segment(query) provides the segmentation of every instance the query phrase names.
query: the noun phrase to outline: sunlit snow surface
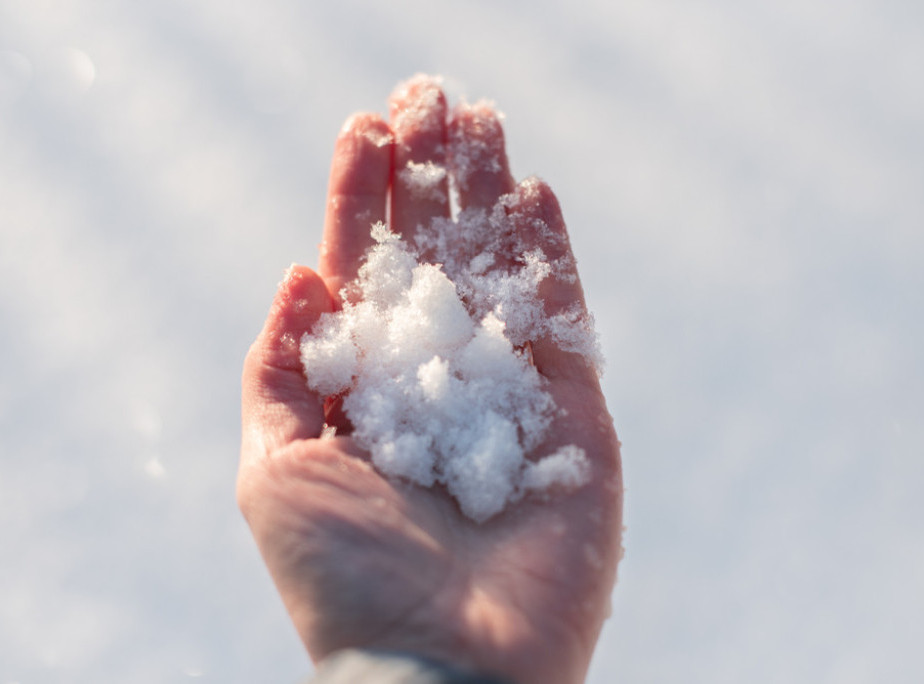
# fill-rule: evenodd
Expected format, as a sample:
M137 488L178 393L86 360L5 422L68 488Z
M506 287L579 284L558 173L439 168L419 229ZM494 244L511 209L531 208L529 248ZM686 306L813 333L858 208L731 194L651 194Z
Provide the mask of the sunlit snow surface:
M297 682L310 668L234 503L240 365L286 265L316 261L330 153L345 116L355 109L381 109L393 84L419 71L445 74L450 96L491 97L503 109L514 174L544 176L560 198L608 367L602 382L624 446L628 531L614 604L589 676L590 682L921 682L923 523L924 301L924 84L924 6L905 0L742 2L369 3L101 2L0 0L0 646L0 682Z

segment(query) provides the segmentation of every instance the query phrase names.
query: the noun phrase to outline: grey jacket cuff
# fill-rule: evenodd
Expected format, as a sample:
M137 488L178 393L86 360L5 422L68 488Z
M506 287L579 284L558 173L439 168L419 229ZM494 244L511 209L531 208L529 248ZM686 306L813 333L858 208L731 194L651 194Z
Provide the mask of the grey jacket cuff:
M347 649L335 653L323 660L318 667L315 678L309 684L512 684L511 682L484 675L467 672L410 654L391 652Z

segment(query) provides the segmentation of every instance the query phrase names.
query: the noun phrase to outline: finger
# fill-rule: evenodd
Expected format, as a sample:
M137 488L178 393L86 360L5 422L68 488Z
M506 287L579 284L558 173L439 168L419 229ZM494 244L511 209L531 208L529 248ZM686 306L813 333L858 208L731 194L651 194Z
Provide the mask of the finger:
M301 362L299 348L302 335L310 331L320 315L333 309L333 300L321 278L308 267L293 265L280 285L263 329L250 349L245 360L242 381L243 458L258 457L298 439L319 437L324 422L323 399L308 389Z
M341 131L335 146L329 184L323 239L320 250L319 272L336 298L344 285L355 278L363 255L372 242L370 227L376 222L385 221L389 180L391 173L393 137L387 124L376 114L357 114L348 120Z
M448 155L449 165L459 193L460 209L474 208L491 209L501 196L513 191L515 182L510 172L505 147L504 135L500 117L489 102L481 101L473 105L461 104L455 107L448 124L449 151Z
M519 184L510 199L505 200L507 211L525 251L541 249L551 267L551 273L539 284L539 293L549 325L549 330L531 343L533 359L538 371L550 379L568 379L598 387L598 377L595 358L595 339L591 329L583 292L559 203L549 186L539 179L529 178Z
M391 126L395 136L394 175L392 190L391 223L392 230L411 237L419 227L427 228L434 217L449 217L448 180L446 170L446 123L447 109L446 100L437 79L423 75L418 75L398 86L389 99Z

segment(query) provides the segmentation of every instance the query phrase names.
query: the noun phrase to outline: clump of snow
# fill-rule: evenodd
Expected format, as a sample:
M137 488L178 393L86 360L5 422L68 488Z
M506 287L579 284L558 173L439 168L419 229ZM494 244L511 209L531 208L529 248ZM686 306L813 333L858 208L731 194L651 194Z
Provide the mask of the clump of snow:
M429 200L446 201L446 194L442 191L441 184L448 177L445 167L436 164L431 161L420 163L409 161L404 169L399 172L401 180L409 189L413 198Z
M371 452L373 464L383 472L422 485L444 484L468 517L484 522L529 492L543 493L553 487L577 488L589 478L589 466L583 450L569 445L537 461L528 458L544 439L557 409L539 373L515 346L540 334L557 334L542 317L536 289L552 270L538 252L525 254L521 265L502 272L484 270L495 261L480 255L471 260L483 262L477 270L462 269L454 283L444 265L420 262L416 250L380 223L372 228L374 242L353 286L344 290L343 310L323 315L311 333L302 339L301 354L310 388L325 396L344 394L343 409L354 425L354 438ZM561 339L588 334L583 323Z

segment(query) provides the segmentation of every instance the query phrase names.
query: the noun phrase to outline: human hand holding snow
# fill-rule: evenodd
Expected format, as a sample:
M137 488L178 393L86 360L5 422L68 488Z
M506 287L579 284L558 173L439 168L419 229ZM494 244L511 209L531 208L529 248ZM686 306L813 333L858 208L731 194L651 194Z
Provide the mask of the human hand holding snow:
M618 445L587 339L583 297L558 204L549 187L533 178L516 186L510 174L499 119L488 105L460 106L450 114L436 81L417 76L392 96L390 125L373 114L351 117L338 138L333 161L319 271L293 265L282 283L264 328L246 358L243 379L243 440L238 492L240 504L301 638L315 661L350 647L407 652L521 682L581 682L609 605L619 551L622 490ZM450 220L449 176L457 188L461 215ZM330 353L330 343L345 336L357 341ZM381 372L402 376L396 384L382 385ZM326 422L338 436L321 438ZM324 395L344 392L344 402Z

